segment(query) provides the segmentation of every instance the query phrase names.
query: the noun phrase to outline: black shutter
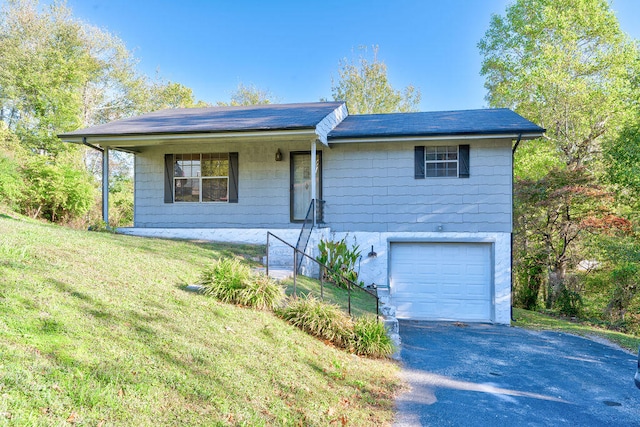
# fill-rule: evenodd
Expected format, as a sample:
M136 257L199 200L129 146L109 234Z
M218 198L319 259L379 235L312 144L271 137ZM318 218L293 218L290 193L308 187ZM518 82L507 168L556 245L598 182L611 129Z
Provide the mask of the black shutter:
M238 203L238 179L239 175L238 170L238 152L234 153L229 153L229 203Z
M425 151L424 146L415 146L414 165L414 174L415 179L425 179Z
M469 155L470 145L459 145L459 178L469 178L470 174L469 159Z
M173 154L165 154L164 165L164 203L173 203L173 191L174 173L173 158Z

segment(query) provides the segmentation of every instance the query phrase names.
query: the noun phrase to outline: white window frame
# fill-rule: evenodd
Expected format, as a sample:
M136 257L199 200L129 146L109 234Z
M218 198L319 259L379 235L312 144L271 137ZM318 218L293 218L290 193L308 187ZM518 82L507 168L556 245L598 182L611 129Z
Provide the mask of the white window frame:
M425 146L424 154L425 156L425 178L455 178L459 177L459 145L449 145L445 146ZM456 167L456 175L430 175L428 165L447 165L455 163ZM436 158L440 154L445 154L446 157L454 151L450 149L455 148L456 159L450 159L447 158L443 159L438 159L438 158L430 160L428 159L429 155L429 150L436 149ZM444 153L437 152L442 149ZM435 170L438 171L437 167Z
M174 155L174 163L178 162L178 156L189 155L187 156L199 155L200 173L195 176L176 176L174 172L173 185L173 199L174 203L229 203L229 186L230 176L229 178L230 164L229 153L179 153ZM225 154L227 163L227 175L223 176L202 176L203 155L221 156ZM226 179L226 200L202 200L203 192L203 180L208 180L211 179ZM177 184L177 180L188 180L186 179L198 180L198 201L188 201L178 200L176 196Z

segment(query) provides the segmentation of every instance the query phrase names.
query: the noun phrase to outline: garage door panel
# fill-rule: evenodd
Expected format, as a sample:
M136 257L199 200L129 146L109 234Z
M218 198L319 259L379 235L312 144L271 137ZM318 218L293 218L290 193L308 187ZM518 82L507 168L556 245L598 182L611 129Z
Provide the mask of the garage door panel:
M432 312L436 309L436 302L420 302L422 303L411 301L396 302L396 308L397 312L427 313ZM417 319L421 319L421 317L414 317Z
M485 283L477 283L475 284L469 284L464 287L464 292L460 293L469 297L475 298L479 298L488 300L490 296L487 287Z
M491 296L491 245L482 243L403 243L391 244L390 281L392 302L396 307L398 317L403 318L490 321L492 301Z
M402 284L404 285L398 286L398 290L395 294L399 297L396 299L407 299L405 300L423 299L427 298L432 299L437 299L440 292L439 288L436 285L424 286L417 289L412 288L409 284Z
M472 275L480 277L486 277L487 267L484 265L467 264L465 267L465 274L470 275Z
M454 285L442 286L441 289L440 295L436 296L437 298L441 299L450 299L454 300L459 299L466 299L467 295L462 285Z

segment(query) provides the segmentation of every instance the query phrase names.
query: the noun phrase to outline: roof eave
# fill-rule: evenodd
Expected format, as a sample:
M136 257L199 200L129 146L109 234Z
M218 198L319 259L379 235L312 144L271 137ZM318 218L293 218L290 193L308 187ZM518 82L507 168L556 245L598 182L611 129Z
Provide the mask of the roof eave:
M243 131L201 132L157 133L133 134L84 134L61 134L57 136L64 142L82 144L88 141L95 145L106 146L133 147L139 146L160 145L186 139L192 140L211 139L215 140L218 139L259 138L288 137L315 138L316 133L314 128L303 128L301 129L277 130Z
M403 142L422 141L445 140L466 140L489 139L516 139L518 138L527 140L540 138L544 135L544 131L538 131L536 132L521 132L499 133L485 133L463 134L448 134L426 135L385 135L370 137L333 137L329 136L329 144L361 143L382 142Z

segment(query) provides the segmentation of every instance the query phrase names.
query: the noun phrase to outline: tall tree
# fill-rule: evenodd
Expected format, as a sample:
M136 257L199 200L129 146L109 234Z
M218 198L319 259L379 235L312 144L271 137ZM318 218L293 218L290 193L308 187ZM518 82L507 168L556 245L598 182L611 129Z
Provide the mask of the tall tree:
M80 114L82 103L80 87L89 79L97 64L84 47L81 26L69 19L68 10L62 6L55 4L45 12L39 13L37 1L10 1L4 6L0 15L0 107L0 116L8 125L10 129L16 132L24 143L32 148L55 153L63 148L54 137L56 132L75 129L82 124Z
M260 89L255 84L246 85L239 83L236 89L232 94L229 102L220 101L216 103L219 106L242 106L257 105L270 104L277 101L272 93L267 90Z
M12 205L19 205L23 212L56 220L83 215L94 201L91 177L82 170L82 164L90 165L89 157L97 156L95 152L83 150L71 144L61 143L56 134L162 108L198 106L190 89L178 83L166 82L159 78L152 80L137 71L136 61L121 40L105 31L74 19L70 9L62 2L55 1L43 6L36 0L9 0L3 4L0 13L0 120L4 134L15 136L24 150L3 149L4 176L0 176L0 181L15 176L15 171L21 172L24 185L21 196ZM3 192L8 193L9 185L3 185ZM119 160L119 155L112 155L111 161ZM82 163L82 153L86 156Z
M491 106L511 108L547 129L546 136L560 153L564 164L577 166L593 160L598 155L601 142L614 133L627 111L633 89L629 65L637 59L638 46L621 31L618 21L606 0L518 0L507 8L505 16L493 15L489 29L478 45L483 58L481 73L486 77L487 98Z
M344 59L340 61L339 78L337 82L332 80L332 95L335 101L346 101L350 114L369 114L417 111L421 98L421 92L412 85L405 87L402 91L394 89L389 82L387 74L387 65L378 59L378 46L373 46L373 59L368 59L362 54L357 61L348 61Z
M64 3L54 2L47 7L41 6L37 0L11 0L5 4L0 12L0 110L0 118L30 147L53 155L70 148L70 144L61 144L55 134L163 108L188 107L203 105L195 100L191 89L174 82L166 82L159 78L152 80L137 71L137 63L122 41L106 31L74 19L71 12Z
M517 0L507 8L506 14L493 16L488 30L478 45L483 58L481 73L486 77L487 99L492 107L508 107L546 128L545 140L523 143L515 154L516 172L515 201L516 210L514 255L522 257L516 263L516 269L530 264L527 259L546 259L546 266L560 285L557 290L563 290L567 271L580 258L581 236L587 230L618 228L628 232L630 228L628 221L612 215L611 208L615 207L611 191L605 187L602 149L617 139L620 127L633 111L634 86L633 78L640 68L633 66L638 57L638 45L623 33L615 16L606 0Z

